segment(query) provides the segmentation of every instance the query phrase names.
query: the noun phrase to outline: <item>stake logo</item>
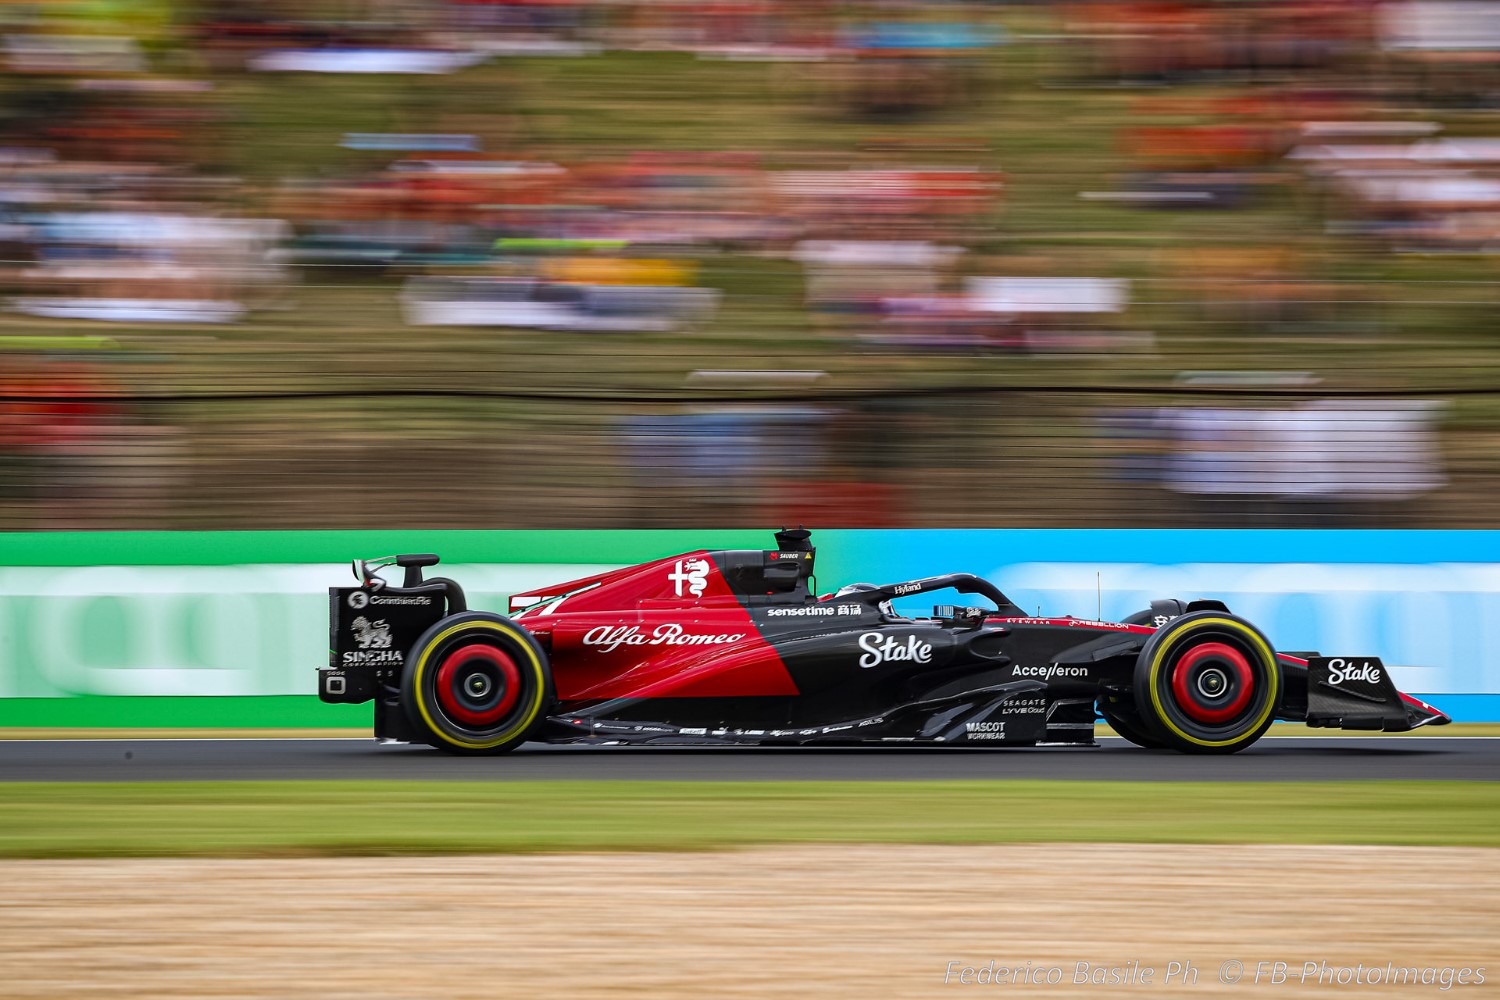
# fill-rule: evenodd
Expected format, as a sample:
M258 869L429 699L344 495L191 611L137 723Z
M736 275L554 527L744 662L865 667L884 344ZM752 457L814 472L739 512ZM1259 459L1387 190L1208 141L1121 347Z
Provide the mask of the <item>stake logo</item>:
M907 635L904 640L877 632L867 632L859 636L858 645L864 652L858 662L861 668L872 668L883 663L898 661L926 664L930 662L933 648L930 644L919 641L916 635Z
M1335 658L1328 661L1329 683L1337 686L1347 681L1360 681L1378 684L1383 676L1381 670L1366 661L1357 666L1341 658Z

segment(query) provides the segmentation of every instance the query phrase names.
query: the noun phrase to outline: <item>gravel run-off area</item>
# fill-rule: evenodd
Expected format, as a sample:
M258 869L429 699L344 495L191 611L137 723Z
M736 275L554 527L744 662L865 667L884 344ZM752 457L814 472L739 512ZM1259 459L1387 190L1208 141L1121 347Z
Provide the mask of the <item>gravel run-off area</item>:
M0 862L0 998L35 998L404 998L588 997L633 998L854 998L1085 993L1091 996L1258 995L1495 996L1500 970L1500 850L1315 846L1036 844L991 846L811 845L705 853L576 854L366 858L156 859ZM1258 962L1342 966L1485 968L1486 985L1333 986L1312 981L1252 984ZM959 982L963 968L983 969L1060 967L1063 983L1014 986ZM1074 985L1079 961L1125 982ZM1242 982L1225 984L1237 961L1245 964ZM1171 984L1162 982L1171 962L1183 969Z

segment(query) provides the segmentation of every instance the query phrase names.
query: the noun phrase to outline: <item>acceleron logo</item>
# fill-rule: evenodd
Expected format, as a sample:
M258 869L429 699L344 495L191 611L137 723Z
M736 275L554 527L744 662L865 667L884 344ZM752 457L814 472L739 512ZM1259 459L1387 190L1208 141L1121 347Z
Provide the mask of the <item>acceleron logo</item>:
M1013 678L1032 678L1048 681L1067 678L1076 679L1088 679L1090 670L1084 666L1068 666L1053 664L1042 666L1018 666L1014 668Z

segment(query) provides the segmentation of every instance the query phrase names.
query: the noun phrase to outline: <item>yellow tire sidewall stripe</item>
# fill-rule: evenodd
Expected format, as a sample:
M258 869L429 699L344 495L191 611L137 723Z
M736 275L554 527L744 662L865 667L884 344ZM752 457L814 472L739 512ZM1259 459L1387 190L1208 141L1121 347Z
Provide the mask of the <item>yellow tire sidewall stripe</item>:
M482 620L473 620L456 624L439 633L420 653L412 675L415 702L424 721L431 732L445 741L469 749L486 749L495 747L513 738L530 726L542 709L545 698L545 674L540 661L530 644L519 630L501 623ZM515 640L525 654L536 681L536 695L533 703L524 718L495 738L482 741L471 741L455 737L438 726L429 712L423 684L423 678L433 651L449 638L458 633L475 629L491 631Z
M1219 625L1241 634L1257 649L1264 653L1266 662L1270 664L1269 679L1269 694L1264 709L1254 723L1244 732L1251 733L1258 729L1274 711L1279 696L1280 670L1274 652L1262 637L1243 623L1228 618L1204 618L1185 623L1176 629L1181 633L1204 625ZM1157 683L1166 654L1178 636L1169 632L1157 647L1148 674L1148 683L1151 699L1158 721L1179 737L1194 744L1207 747L1221 747L1230 745L1244 738L1244 734L1225 740L1205 740L1186 733L1173 723L1162 703Z

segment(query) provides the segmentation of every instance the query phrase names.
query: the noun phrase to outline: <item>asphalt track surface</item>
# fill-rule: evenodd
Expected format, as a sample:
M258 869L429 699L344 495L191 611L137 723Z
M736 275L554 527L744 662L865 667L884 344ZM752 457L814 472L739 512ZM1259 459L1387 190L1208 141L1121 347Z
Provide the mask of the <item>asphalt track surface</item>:
M527 745L503 757L454 757L423 746L379 745L368 739L155 740L147 739L0 741L0 781L112 781L400 779L435 780L828 780L1069 779L1173 781L1438 780L1500 780L1500 738L1385 737L1270 737L1233 756L1194 756L1138 749L1116 738L1103 738L1101 748L810 748L594 747Z

